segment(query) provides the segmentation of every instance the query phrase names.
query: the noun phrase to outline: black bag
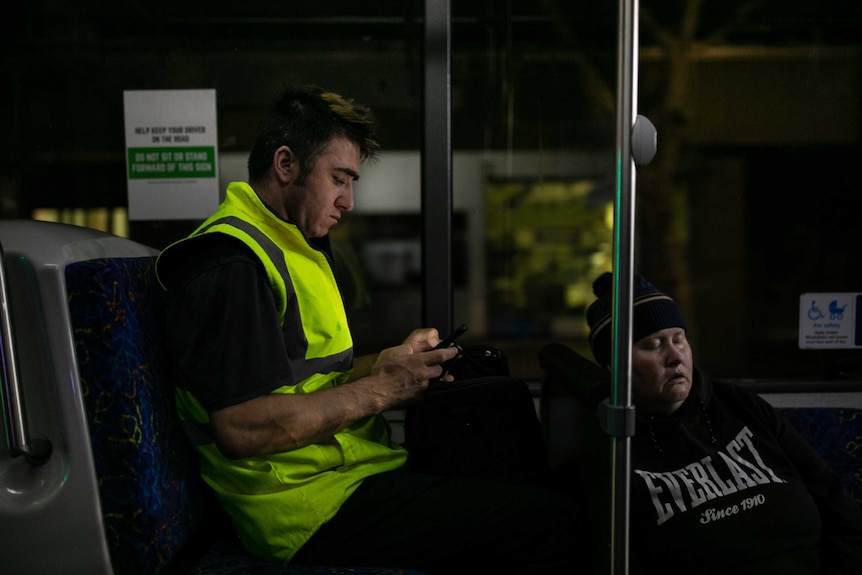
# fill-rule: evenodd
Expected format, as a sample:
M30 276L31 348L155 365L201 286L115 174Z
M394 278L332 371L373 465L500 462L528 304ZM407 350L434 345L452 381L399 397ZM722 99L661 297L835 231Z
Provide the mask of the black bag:
M409 469L433 474L463 476L537 484L546 481L550 472L542 427L537 416L532 395L525 381L508 377L508 367L504 355L495 348L474 348L464 348L461 359L450 370L457 379L452 382L441 382L432 384L421 401L407 409L405 423L405 446L410 454Z

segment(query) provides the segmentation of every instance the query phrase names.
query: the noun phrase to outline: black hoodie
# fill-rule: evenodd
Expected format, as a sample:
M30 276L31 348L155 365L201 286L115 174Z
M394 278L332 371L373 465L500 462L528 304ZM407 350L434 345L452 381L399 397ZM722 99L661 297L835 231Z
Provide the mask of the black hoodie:
M800 574L833 573L862 574L862 512L837 475L775 409L757 395L737 385L712 381L696 369L689 397L675 413L666 416L638 412L632 451L630 536L632 573L667 573Z

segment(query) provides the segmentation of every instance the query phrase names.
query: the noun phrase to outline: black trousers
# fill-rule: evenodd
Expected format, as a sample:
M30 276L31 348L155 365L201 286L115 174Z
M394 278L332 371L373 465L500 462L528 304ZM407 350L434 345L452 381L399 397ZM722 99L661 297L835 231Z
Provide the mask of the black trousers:
M553 489L473 478L445 477L400 470L368 478L346 502L336 516L322 527L300 550L294 559L294 563L338 566L373 566L413 569L435 574L469 573L554 574L589 573L591 552L587 516L580 501Z

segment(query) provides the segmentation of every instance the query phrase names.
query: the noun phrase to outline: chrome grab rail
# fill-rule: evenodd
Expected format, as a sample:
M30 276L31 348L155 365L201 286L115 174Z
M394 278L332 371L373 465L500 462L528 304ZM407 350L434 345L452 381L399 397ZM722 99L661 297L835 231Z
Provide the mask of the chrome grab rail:
M6 273L5 252L0 244L0 370L0 385L0 402L3 406L4 423L6 429L8 448L11 455L15 457L23 455L32 464L38 465L46 462L51 454L52 446L49 440L41 438L31 441L27 428L23 397L21 389L9 301Z

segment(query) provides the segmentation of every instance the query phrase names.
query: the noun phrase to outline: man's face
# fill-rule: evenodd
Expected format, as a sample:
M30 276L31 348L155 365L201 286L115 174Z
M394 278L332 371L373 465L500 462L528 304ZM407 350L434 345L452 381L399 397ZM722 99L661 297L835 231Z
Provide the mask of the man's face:
M650 412L670 413L676 410L688 396L692 381L692 352L684 330L680 328L667 328L653 333L635 342L632 349L632 389L633 399L636 406Z
M336 137L329 144L325 150L318 158L311 171L291 183L285 197L285 206L289 221L299 226L307 236L313 238L325 236L333 226L337 224L343 211L352 211L354 206L353 197L353 182L359 178L360 151L357 145L346 138Z

